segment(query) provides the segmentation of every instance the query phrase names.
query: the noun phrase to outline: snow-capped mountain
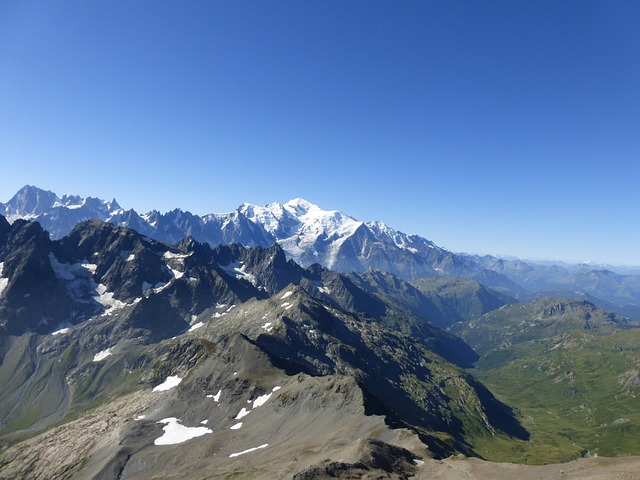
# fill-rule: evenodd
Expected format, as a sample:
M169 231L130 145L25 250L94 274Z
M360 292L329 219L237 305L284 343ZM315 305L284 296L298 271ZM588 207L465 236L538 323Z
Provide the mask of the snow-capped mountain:
M20 190L5 204L0 204L0 214L4 215L10 223L19 218L38 221L42 226L55 239L61 238L68 233L80 222L91 219L99 219L107 221L123 218L125 212L118 204L115 199L110 202L91 197L84 198L73 195L65 195L60 198L55 193L30 186L25 186Z
M115 200L108 202L89 197L85 199L75 196L58 197L53 193L26 185L7 204L0 204L0 214L5 214L10 221L20 218L39 221L54 239L63 237L79 222L93 218L134 229L144 235L172 244L177 243L189 235L198 241L213 245L237 243L247 246L267 247L277 242L291 259L305 267L315 263L339 272L375 270L386 271L405 278L439 275L446 275L475 279L489 286L513 293L519 291L519 287L504 276L486 269L473 260L452 253L417 235L409 235L395 230L380 222L362 222L338 211L327 211L303 199L295 199L285 203L276 202L263 206L244 204L232 212L200 216L178 209L165 213L154 211L141 215L132 210L124 211Z

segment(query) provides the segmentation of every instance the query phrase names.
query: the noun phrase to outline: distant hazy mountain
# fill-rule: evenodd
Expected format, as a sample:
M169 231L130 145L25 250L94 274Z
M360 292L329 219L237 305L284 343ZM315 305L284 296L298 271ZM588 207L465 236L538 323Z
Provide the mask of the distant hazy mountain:
M229 213L199 216L178 209L165 213L154 211L141 215L132 210L124 211L115 200L108 202L96 199L65 196L59 198L53 193L26 185L7 204L0 204L0 213L4 213L10 221L20 218L38 221L54 240L68 234L78 222L94 218L133 229L144 235L171 244L177 243L188 236L211 245L238 243L243 245L268 247L277 242L291 259L304 267L316 263L338 272L377 270L389 272L404 278L443 275L474 279L486 285L512 294L522 292L522 288L504 276L483 267L473 259L455 254L418 235L409 235L392 229L381 222L361 222L339 211L326 211L302 199L295 199L283 204L277 202L262 207L246 204Z
M518 300L527 300L543 296L552 296L572 298L590 301L603 308L610 309L640 322L640 275L634 274L634 268L608 267L591 263L569 265L561 262L553 263L548 262L542 263L530 262L514 259L503 259L490 256L478 256L462 255L488 269L501 274L509 278L526 289L527 293L516 293ZM614 272L613 269L627 274Z

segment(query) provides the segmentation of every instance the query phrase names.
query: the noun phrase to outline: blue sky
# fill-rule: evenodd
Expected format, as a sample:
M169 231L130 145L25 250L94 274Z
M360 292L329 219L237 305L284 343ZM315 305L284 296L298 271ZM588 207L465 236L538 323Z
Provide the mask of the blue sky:
M117 199L122 206L142 211L180 208L201 214L230 211L243 202L262 204L302 197L327 209L339 209L361 220L381 220L396 229L419 234L453 251L640 265L640 28L640 2L634 1L297 1L22 1L0 2L0 201L7 201L22 185L31 184L56 192Z

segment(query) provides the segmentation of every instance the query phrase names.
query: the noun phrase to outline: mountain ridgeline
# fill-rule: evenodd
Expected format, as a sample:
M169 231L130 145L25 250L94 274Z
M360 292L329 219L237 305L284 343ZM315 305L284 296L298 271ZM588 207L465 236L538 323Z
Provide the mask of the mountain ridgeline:
M6 203L0 203L0 212L12 222L18 218L38 221L54 240L64 237L81 221L97 219L136 230L143 235L173 245L189 236L197 241L211 246L237 244L267 248L275 243L280 245L288 258L305 267L317 263L326 268L343 273L373 270L391 273L405 280L439 276L470 279L506 295L525 301L544 296L553 296L587 300L599 306L640 321L640 276L637 269L618 268L589 264L568 265L560 262L544 263L453 253L422 237L397 231L380 222L362 222L338 211L326 211L302 199L262 206L244 204L229 213L199 216L179 209L164 213L153 211L143 214L123 209L116 200L106 201L91 197L85 198L73 195L62 196L30 186L25 186Z
M443 274L450 276L477 279L484 284L512 293L524 290L507 278L483 267L474 260L454 254L417 235L408 235L390 228L381 222L362 222L338 211L326 211L300 198L283 204L277 202L262 207L246 204L229 213L199 216L178 209L165 213L154 211L141 215L133 210L123 210L115 200L109 202L90 197L66 196L59 198L53 193L27 185L5 204L0 204L0 213L11 219L22 218L39 221L55 240L67 235L81 220L97 219L133 229L144 235L169 244L174 244L189 236L197 241L215 246L233 244L268 247L278 242L288 257L305 267L317 263L334 271L347 272L373 269L392 273L403 278L413 278Z

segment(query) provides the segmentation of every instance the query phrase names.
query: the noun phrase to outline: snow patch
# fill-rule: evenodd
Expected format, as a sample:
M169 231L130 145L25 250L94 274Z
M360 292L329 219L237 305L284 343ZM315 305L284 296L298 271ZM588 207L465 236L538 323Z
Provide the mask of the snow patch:
M250 413L250 410L247 410L244 406L240 411L235 418L236 420L240 420L242 418L246 416Z
M171 417L156 422L166 424L163 428L164 434L153 442L156 445L170 445L182 443L186 441L212 432L211 429L204 427L187 427L181 424L179 418Z
M247 281L256 287L259 287L256 277L252 274L246 271L246 266L240 261L238 261L225 266L219 265L221 269L230 275L238 279L242 279Z
M208 423L208 419L206 419L200 422L202 425L206 425Z
M187 254L178 253L174 253L169 251L167 251L163 254L162 258L166 260L172 259L176 259L183 260L187 258L192 255L193 251Z
M97 265L85 262L72 264L67 264L59 262L52 252L49 256L50 263L56 277L65 283L65 287L70 296L75 300L82 303L89 303L96 301L105 307L106 310L114 310L122 308L128 305L123 302L114 298L113 292L108 292L106 286L96 283L93 277L97 268Z
M253 408L256 408L263 405L269 400L273 393L269 393L264 395L260 396L253 401Z
M154 392L159 391L166 391L173 388L177 386L181 383L182 379L182 378L175 376L169 376L164 382L156 386L153 390Z
M293 291L288 291L284 293L281 297L281 299L285 299L292 295L293 293Z
M81 267L89 271L92 275L95 274L98 265L85 262L80 264Z
M231 430L237 430L241 428L243 424L244 423L240 422L235 424L230 427Z
M211 394L207 395L207 398L212 398L215 402L219 402L222 392L222 390L220 390L214 395Z
M266 330L267 332L271 332L273 329L272 322L266 322L265 324L261 326L261 328Z
M190 332L194 331L203 326L204 326L204 322L199 322L189 328L188 332Z
M121 309L127 305L123 302L114 298L114 293L107 291L107 287L102 284L98 284L95 290L99 296L94 297L97 302L104 306L106 310L114 310Z
M3 273L4 263L0 261L0 297L8 285L9 279L7 278L1 278L1 277Z
M111 348L104 349L106 350L101 351L94 355L93 362L98 362L103 360L112 354Z
M69 332L70 328L69 327L65 327L51 333L51 335L55 336L58 335L63 335ZM94 360L95 362L95 359Z
M181 272L175 269L169 268L174 278L177 280L183 277L184 273L185 272Z
M232 458L248 453L261 449L268 447L268 444L264 444L257 447L251 448L237 453L233 453L229 455L229 458Z
M285 310L289 310L293 305L288 302L284 302L281 306L282 308L283 306Z

